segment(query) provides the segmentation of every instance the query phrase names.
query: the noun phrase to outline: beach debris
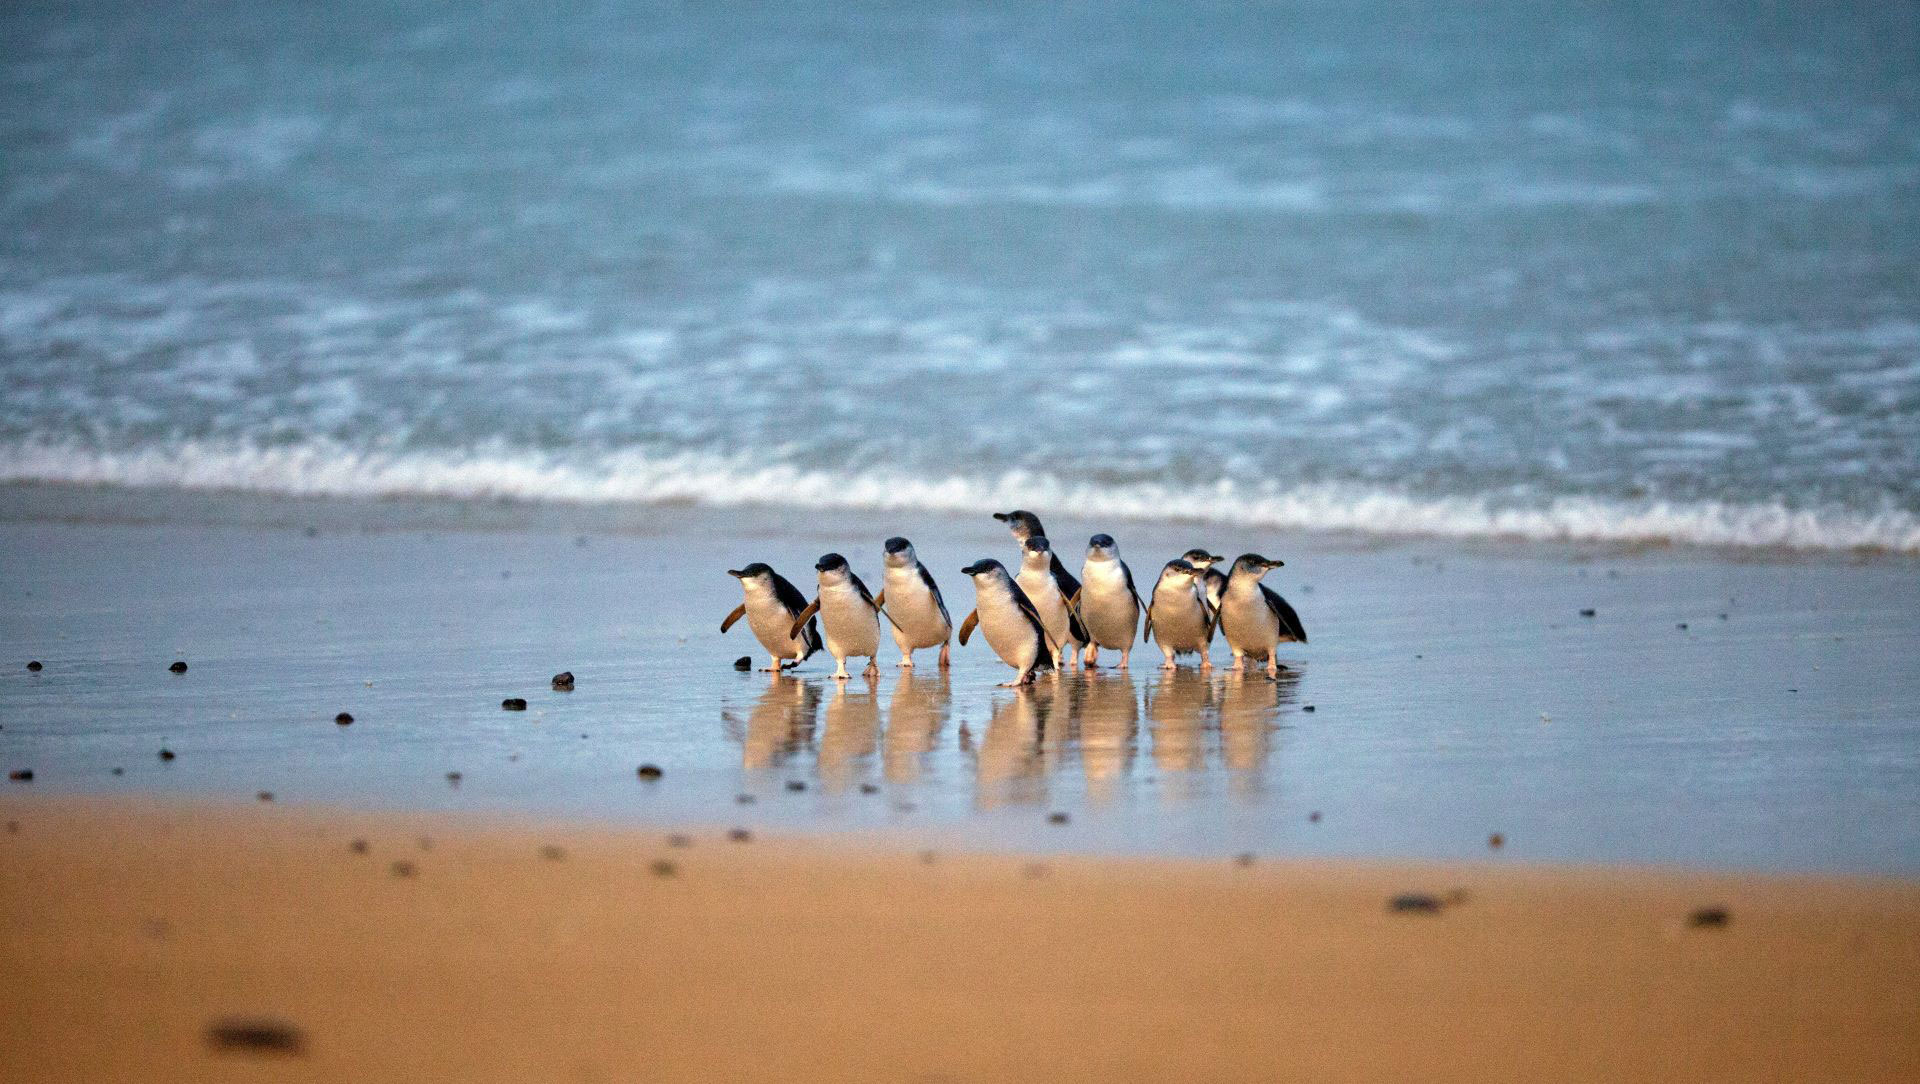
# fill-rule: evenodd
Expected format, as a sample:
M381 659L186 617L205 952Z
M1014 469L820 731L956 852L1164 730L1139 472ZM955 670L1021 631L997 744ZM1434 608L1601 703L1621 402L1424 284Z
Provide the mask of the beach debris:
M1679 630L1685 631L1689 629L1689 624L1686 622L1679 622L1676 627Z
M1498 850L1504 846L1505 838L1502 833L1496 832L1488 836L1487 842L1490 849Z
M1302 706L1301 710L1306 713L1312 713L1316 712L1316 705L1308 704Z
M728 839L734 842L743 843L752 841L752 834L748 829L737 827L732 829L728 833Z
M1251 852L1243 852L1235 856L1234 861L1235 865L1242 867L1248 867L1254 864L1255 860L1255 855Z
M565 859L566 853L562 847L549 844L541 847L539 852L542 858L549 861L560 861Z
M1423 914L1432 915L1440 913L1444 905L1440 899L1424 893L1405 893L1391 898L1388 902L1388 910L1393 913L1408 914Z
M642 763L636 770L637 777L644 780L657 780L663 777L664 772L659 766L649 763Z
M335 716L334 721L337 725L343 726L350 725L354 722L354 717L349 713L342 711Z
M463 778L463 773L459 771L450 771L445 774L446 781L457 790Z
M672 834L667 837L667 842L670 847L679 848L686 848L691 846L693 841L690 836L683 834Z
M188 665L185 661L177 660L170 665L168 669L171 673L178 674L186 673L189 669Z
M361 855L368 854L370 847L368 841L362 838L356 838L350 842L349 847L350 852L356 854Z
M176 754L168 748L161 748L158 753L159 759L163 761L171 761L176 758Z
M650 871L657 877L674 877L678 871L677 865L669 860L661 859L650 864Z
M801 780L788 780L785 784L785 789L791 792L804 792L807 788L807 784Z
M273 802L275 797L273 791L262 790L257 792L256 797L258 801L265 803Z
M1711 906L1694 910L1687 919L1687 926L1693 928L1723 928L1730 924L1731 919L1728 909L1722 906Z
M752 671L752 660L750 656L743 655L734 661L733 667L736 671L747 672Z
M208 1026L206 1036L208 1044L216 1050L294 1056L303 1055L306 1050L306 1040L300 1029L284 1021L268 1018L229 1018L216 1021Z
M749 805L753 804L758 800L755 795L748 793L739 793L735 797L736 804L743 805Z
M932 850L921 850L918 857L922 864L929 865L935 864L937 860L937 853Z
M34 778L34 772L30 769L17 769L9 772L8 777L10 781L21 782L31 782Z
M36 660L27 662L26 669L30 672L40 672L43 668L43 664Z
M860 790L862 794L870 795L879 793L880 787L876 784L868 782L860 784Z
M1593 608L1583 608L1579 610L1579 616L1586 618L1592 618L1597 616L1597 610Z
M410 878L416 875L417 869L413 862L405 860L396 860L390 867L391 874L398 878Z
M525 711L527 707L527 702L522 698L505 698L501 703L501 709L508 711Z
M1322 813L1317 810L1308 813L1308 819L1310 823L1320 823L1322 819Z
M125 768L116 766L110 770L110 774L117 776L121 776L125 774Z
M572 691L575 686L575 677L571 671L564 671L553 676L551 680L552 689L556 691Z
M1064 825L1069 823L1070 819L1069 814L1063 811L1057 811L1049 814L1048 818L1048 822L1055 825Z

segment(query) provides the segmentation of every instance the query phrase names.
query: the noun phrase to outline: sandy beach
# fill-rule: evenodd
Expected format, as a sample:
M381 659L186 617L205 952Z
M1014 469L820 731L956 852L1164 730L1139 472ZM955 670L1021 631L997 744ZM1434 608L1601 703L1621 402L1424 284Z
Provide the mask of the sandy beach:
M18 797L0 799L0 949L9 973L0 995L0 1058L12 1080L893 1080L1912 1080L1920 1071L1920 888L1910 881L1473 865L1161 861L923 853L796 838L730 839L724 830L664 833L276 807ZM1391 909L1408 892L1434 897L1439 911ZM1724 909L1725 924L1690 925L1701 908Z

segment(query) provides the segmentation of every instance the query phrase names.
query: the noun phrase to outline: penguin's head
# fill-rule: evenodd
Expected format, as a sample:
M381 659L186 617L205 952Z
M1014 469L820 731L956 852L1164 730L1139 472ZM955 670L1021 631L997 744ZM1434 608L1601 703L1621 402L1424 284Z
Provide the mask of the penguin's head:
M1007 512L994 514L995 519L1007 524L1011 532L1016 539L1023 541L1031 537L1039 536L1044 537L1045 532L1038 517L1029 511L1021 510L1015 510Z
M1103 533L1092 536L1089 541L1087 554L1088 560L1101 561L1116 560L1118 556L1117 545L1112 536Z
M740 569L730 570L728 574L740 580L745 590L771 589L775 574L773 569L765 563L755 562Z
M1170 562L1163 568L1161 579L1177 587L1191 583L1200 570L1187 560L1183 559L1177 559Z
M1049 566L1051 558L1051 544L1044 535L1034 535L1022 540L1023 567L1033 569L1044 569Z
M982 559L960 570L965 574L977 580L981 577L991 577L997 574L1004 575L1004 569L1000 562L990 559Z
M1249 553L1241 555L1234 563L1233 570L1235 574L1246 574L1254 576L1256 579L1272 569L1282 567L1285 562L1278 560L1270 560L1258 554Z
M912 568L917 562L917 557L913 547L908 539L896 536L888 539L884 545L884 563L891 568Z
M831 585L843 582L851 575L850 569L844 557L836 553L827 553L820 558L814 566L818 574L819 582L824 585Z
M1197 570L1204 571L1225 558L1218 555L1213 555L1208 550L1196 548L1188 551L1182 555L1181 559L1191 565Z

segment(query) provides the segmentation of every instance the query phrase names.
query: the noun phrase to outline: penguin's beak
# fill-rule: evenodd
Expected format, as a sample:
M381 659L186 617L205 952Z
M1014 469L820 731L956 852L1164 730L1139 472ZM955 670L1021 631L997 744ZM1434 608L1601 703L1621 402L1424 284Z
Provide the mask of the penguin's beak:
M744 578L745 574L742 570L728 570L728 575L738 579Z
M996 521L1007 522L1011 520L1011 513L1001 512L1003 513L992 513L993 517Z
M814 567L817 572L823 572L827 570L829 566L824 561L816 563Z
M984 562L977 562L962 569L962 573L970 576L978 574L986 570L987 567Z
M1264 562L1264 567L1269 570L1277 568L1284 567L1284 561L1276 559L1271 559Z

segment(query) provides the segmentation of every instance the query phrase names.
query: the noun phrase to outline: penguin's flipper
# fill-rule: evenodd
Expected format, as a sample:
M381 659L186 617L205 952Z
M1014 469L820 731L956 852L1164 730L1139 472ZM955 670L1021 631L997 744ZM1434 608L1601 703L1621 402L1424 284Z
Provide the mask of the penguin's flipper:
M1151 606L1142 608L1144 623L1143 643L1152 641L1153 636L1153 625L1151 615Z
M809 620L818 612L820 604L817 596L796 618L790 629L789 635L790 639L800 639L804 628Z
M873 596L873 604L876 609L883 608L885 604L885 589Z
M732 611L723 621L720 627L721 634L726 633L735 622L745 615L746 607L744 602Z
M978 622L978 613L976 609L964 619L958 634L959 643L964 647L968 642L969 638Z

